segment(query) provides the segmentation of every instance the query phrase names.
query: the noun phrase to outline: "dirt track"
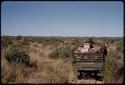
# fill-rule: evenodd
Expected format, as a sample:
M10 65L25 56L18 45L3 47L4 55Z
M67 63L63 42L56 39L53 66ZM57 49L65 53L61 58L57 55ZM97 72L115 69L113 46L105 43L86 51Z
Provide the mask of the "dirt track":
M77 79L76 84L103 84L103 82L102 81L92 80L78 80Z
M104 82L102 81L100 81L92 79L86 80L83 79L79 80L75 80L70 83L75 84L104 84Z

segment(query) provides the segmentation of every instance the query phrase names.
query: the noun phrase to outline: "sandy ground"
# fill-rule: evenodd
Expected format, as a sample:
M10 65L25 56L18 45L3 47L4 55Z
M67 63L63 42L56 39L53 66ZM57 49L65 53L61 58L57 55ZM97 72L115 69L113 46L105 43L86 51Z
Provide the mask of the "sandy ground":
M103 82L102 81L92 80L77 80L76 84L103 84Z

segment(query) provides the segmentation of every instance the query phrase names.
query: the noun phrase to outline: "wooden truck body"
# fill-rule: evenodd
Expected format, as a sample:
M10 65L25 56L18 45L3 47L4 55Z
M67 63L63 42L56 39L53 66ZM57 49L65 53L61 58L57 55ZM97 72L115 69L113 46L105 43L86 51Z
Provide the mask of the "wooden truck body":
M106 53L107 55L106 47L104 45L97 43L84 43L81 45L75 50L73 58L73 64L77 73L76 75L82 77L80 76L84 77L89 75L93 75L100 76L102 79L103 77L104 64Z

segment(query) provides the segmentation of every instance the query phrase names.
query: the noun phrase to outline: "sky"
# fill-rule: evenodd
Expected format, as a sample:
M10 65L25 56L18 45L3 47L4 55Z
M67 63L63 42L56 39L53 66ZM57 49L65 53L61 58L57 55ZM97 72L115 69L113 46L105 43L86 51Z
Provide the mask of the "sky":
M90 2L84 1L64 1L47 1L3 1L1 5L1 35L16 36L20 35L23 36L68 36L95 37L123 37L123 2L119 1L88 1Z

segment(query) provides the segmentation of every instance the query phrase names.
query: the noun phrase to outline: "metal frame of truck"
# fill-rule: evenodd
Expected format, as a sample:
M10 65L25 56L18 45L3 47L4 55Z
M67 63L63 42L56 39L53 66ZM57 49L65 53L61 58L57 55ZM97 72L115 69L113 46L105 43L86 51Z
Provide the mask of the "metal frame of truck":
M104 53L92 53L88 52L90 53L75 53L73 59L73 63L76 71L77 71L76 75L79 76L83 75L83 76L88 74L86 73L88 73L92 75L96 75L101 77L101 81L103 78L103 71L105 58L103 57L105 57Z

